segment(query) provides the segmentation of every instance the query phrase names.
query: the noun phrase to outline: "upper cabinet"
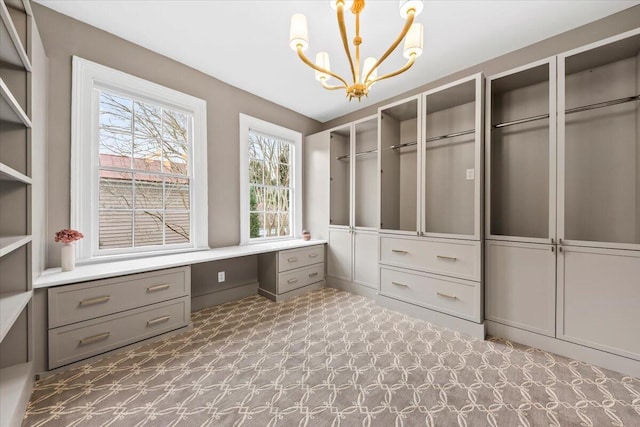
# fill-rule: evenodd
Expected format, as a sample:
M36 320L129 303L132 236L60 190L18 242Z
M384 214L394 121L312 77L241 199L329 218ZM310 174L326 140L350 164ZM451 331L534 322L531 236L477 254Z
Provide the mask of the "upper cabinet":
M558 236L563 243L585 246L627 249L640 249L640 75L640 30L635 30L558 56Z
M342 226L349 227L351 224L351 210L350 212L352 187L351 182L351 125L347 125L340 128L335 129L330 132L329 150L330 152L330 182L329 186L330 194L330 217L329 224L333 226Z
M555 94L556 62L554 57L487 78L486 137L486 186L487 190L486 207L486 235L488 239L540 243L554 243L555 234L556 108Z

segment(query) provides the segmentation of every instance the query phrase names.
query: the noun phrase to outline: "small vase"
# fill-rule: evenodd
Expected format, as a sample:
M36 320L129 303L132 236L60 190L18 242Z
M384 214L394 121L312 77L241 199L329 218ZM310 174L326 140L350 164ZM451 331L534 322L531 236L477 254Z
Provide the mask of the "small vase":
M61 248L61 265L62 271L70 271L74 270L75 266L75 249L72 243L65 243Z

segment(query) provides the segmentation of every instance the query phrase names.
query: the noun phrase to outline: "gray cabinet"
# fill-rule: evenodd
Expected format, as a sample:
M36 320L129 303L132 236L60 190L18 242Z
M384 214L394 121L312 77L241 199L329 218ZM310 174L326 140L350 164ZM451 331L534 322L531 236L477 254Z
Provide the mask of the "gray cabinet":
M190 267L175 268L49 288L48 293L49 320L48 327L49 369L53 369L171 331L187 327L190 323L191 282Z
M301 248L265 253L258 255L258 277L260 294L275 301L281 301L311 290L323 287L325 283L325 244L319 244Z

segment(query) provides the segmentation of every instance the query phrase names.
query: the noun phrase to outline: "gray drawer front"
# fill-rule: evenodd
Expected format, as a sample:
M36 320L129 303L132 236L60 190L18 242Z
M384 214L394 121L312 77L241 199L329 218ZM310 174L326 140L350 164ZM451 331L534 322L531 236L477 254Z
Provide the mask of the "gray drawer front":
M311 247L281 251L278 254L278 262L279 272L288 271L297 268L305 267L314 264L324 262L324 244Z
M49 330L48 336L49 342L49 370L93 356L188 325L190 317L190 296L182 298L97 319Z
M296 289L324 280L324 263L320 263L304 268L289 271L284 273L280 273L278 279L278 295Z
M190 267L164 270L65 286L50 288L48 292L49 322L49 328L53 328L92 319L99 317L180 297L190 294Z

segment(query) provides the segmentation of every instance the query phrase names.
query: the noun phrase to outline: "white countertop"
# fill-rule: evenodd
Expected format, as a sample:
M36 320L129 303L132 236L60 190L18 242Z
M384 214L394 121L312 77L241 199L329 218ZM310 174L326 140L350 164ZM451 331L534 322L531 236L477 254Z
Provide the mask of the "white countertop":
M296 239L274 242L225 247L191 252L140 258L127 260L79 265L73 271L62 272L60 268L46 269L41 276L34 282L33 287L35 289L112 277L194 264L240 257L322 244L327 242L323 240L315 240L305 241Z

